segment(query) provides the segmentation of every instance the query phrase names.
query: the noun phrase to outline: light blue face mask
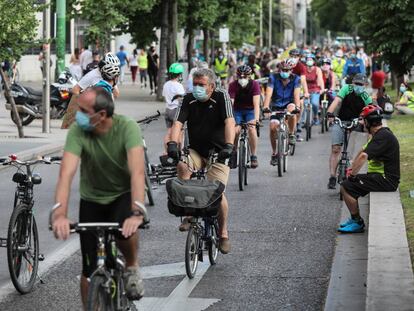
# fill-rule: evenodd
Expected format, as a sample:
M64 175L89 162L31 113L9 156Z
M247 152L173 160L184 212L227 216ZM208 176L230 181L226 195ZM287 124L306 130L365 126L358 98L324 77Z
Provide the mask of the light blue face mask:
M360 85L353 85L353 89L356 94L359 95L363 93L365 91L365 87Z
M87 132L90 132L94 130L95 129L95 125L93 125L90 123L90 119L91 117L87 114L81 111L77 111L76 114L75 118L76 122L81 129Z
M208 100L209 97L208 96L205 88L201 86L197 85L193 87L193 94L196 100L201 101L203 102Z
M282 79L288 79L290 75L290 73L288 72L281 72L280 75Z
M405 87L401 86L400 88L400 92L403 93L408 89Z

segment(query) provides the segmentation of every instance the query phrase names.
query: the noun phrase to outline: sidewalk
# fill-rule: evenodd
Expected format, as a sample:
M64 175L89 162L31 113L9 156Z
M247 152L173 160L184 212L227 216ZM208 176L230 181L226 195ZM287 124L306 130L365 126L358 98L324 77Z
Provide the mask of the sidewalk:
M17 128L10 118L10 111L5 109L5 99L3 93L0 99L0 158L12 154L18 154L19 157L27 159L37 154L41 155L58 152L62 149L66 136L67 130L59 129L63 120L51 120L51 126L50 133L42 133L42 119L35 119L30 125L24 127L24 132L25 138L18 138ZM157 110L164 112L164 103L156 101L155 96L149 96L149 89L141 89L136 85L128 83L119 86L121 94L119 98L115 100L115 109L116 113L123 114L135 119L139 119L151 114L155 114ZM21 84L40 90L42 86L40 82L26 82Z

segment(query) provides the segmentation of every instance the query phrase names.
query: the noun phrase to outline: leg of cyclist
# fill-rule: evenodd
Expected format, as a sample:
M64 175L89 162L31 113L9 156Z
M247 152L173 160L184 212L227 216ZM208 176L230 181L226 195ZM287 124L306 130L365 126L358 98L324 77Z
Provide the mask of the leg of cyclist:
M241 130L241 126L240 125L243 121L243 112L240 110L234 110L234 116L236 125L235 132L235 136L234 147L233 152L230 158L229 164L230 168L234 169L235 168L237 167L237 159L238 141Z
M274 166L277 164L277 156L278 158L277 149L277 133L279 126L279 120L275 119L271 119L270 122L269 126L270 134L270 138L272 150L272 152L270 164Z
M249 142L251 153L251 160L250 164L251 168L257 168L258 166L257 153L257 142L258 138L257 137L256 122L255 118L248 123L252 125L249 128Z
M318 125L320 124L318 115L319 109L320 93L311 93L310 95L310 99L312 107L313 119L313 124Z
M344 136L343 138L344 133L340 126L336 124L332 124L334 125L331 128L331 153L329 162L330 176L328 183L328 189L335 189L336 187L336 175L339 158L341 154L342 147Z
M293 145L294 144L296 143L295 129L297 122L296 115L294 115L288 118L289 141L289 143ZM287 107L287 111L291 113L291 112L295 110L296 106L293 104L289 104Z

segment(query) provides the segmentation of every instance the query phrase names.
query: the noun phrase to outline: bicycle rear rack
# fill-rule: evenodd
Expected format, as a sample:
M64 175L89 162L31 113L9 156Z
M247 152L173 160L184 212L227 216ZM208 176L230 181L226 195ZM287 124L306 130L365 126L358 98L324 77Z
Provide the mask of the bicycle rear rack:
M7 238L0 238L0 247L7 247Z

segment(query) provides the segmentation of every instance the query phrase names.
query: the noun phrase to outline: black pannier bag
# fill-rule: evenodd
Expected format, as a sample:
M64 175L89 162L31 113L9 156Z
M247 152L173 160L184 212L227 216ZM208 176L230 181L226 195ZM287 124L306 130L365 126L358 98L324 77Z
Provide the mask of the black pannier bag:
M170 213L176 216L191 216L198 217L217 216L223 193L225 189L225 185L217 180L213 181L203 180L182 180L178 178L167 180L166 185L168 196L168 209Z

